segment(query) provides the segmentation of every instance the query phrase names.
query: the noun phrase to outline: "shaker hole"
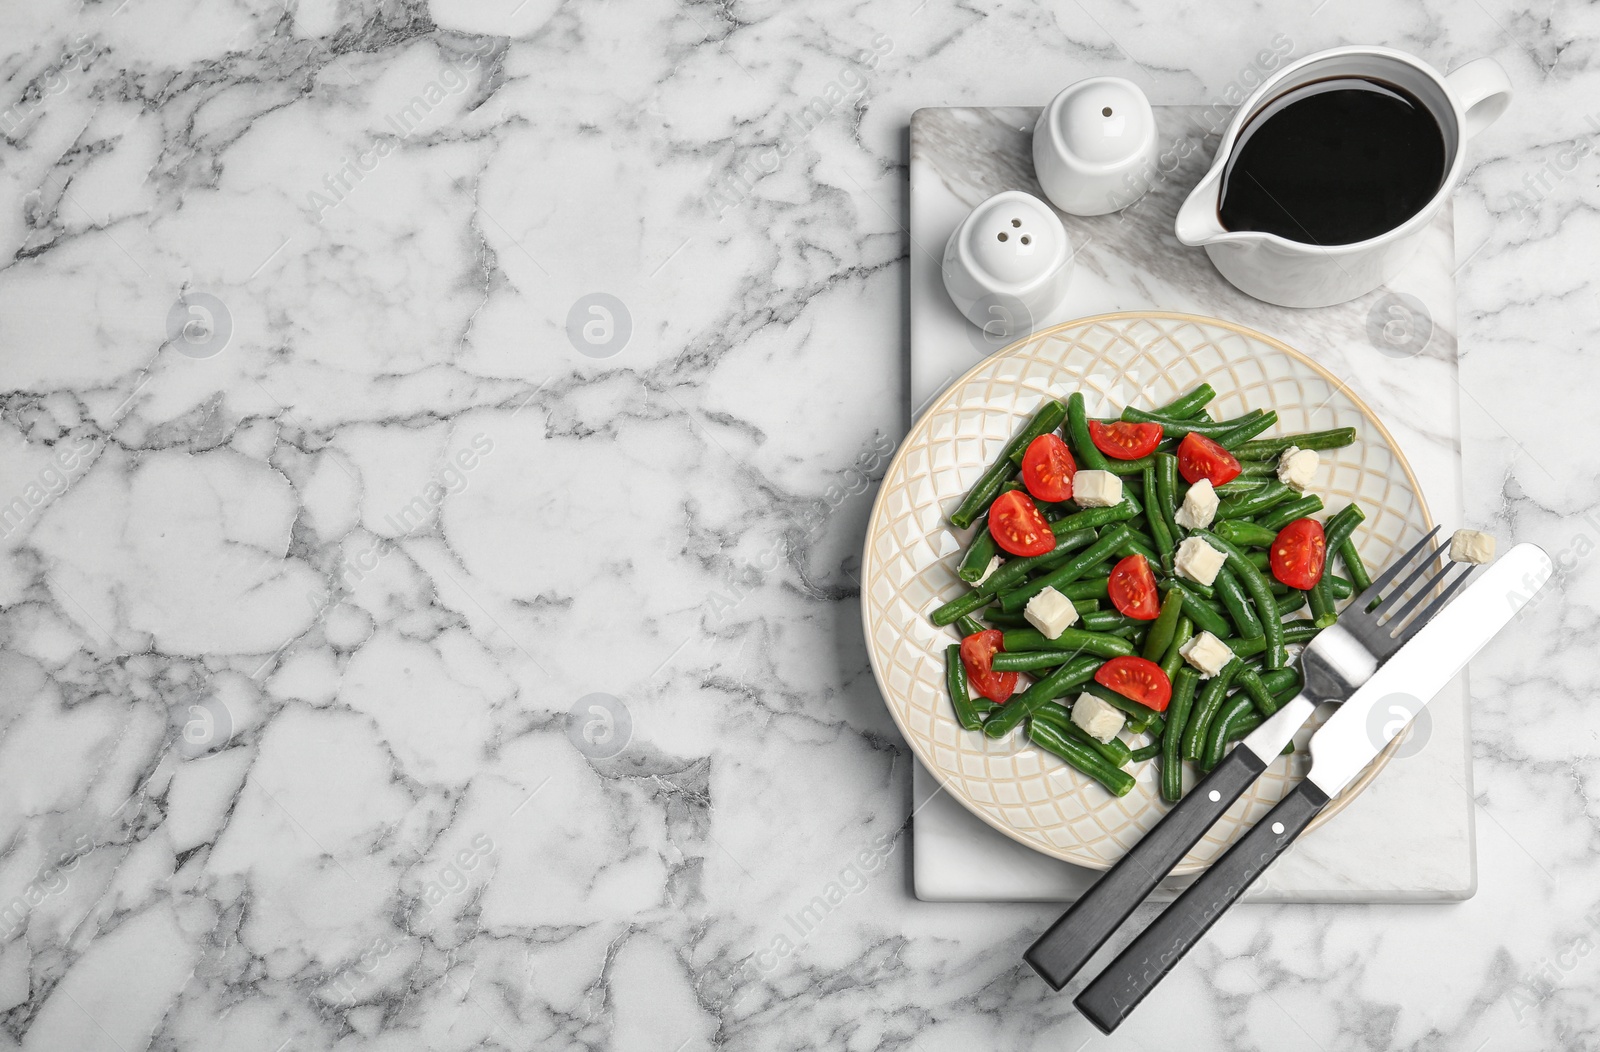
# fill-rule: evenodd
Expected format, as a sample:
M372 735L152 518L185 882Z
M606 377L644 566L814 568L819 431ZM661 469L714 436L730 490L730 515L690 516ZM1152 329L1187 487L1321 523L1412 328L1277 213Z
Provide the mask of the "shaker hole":
M1102 109L1102 115L1105 117L1111 117L1113 112L1111 107L1107 106Z
M1020 240L1023 245L1027 245L1031 244L1031 238L1027 235L1023 235Z
M1015 218L1011 219L1011 226L1015 228L1021 226L1020 220Z
M1004 242L1008 239L1008 235L1004 231L998 233L997 237L999 241Z

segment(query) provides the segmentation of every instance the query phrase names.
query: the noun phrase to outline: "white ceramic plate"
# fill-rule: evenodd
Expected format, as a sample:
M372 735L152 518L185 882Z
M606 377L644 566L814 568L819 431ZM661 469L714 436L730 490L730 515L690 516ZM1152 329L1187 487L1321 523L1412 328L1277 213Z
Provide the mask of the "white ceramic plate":
M958 634L931 625L928 612L966 590L954 570L971 532L953 530L946 517L1043 399L1084 391L1091 415L1110 415L1129 404L1153 408L1207 381L1219 392L1212 409L1227 418L1254 408L1275 409L1281 417L1273 435L1354 425L1359 431L1356 445L1324 454L1313 487L1332 512L1357 499L1368 516L1355 535L1367 566L1375 573L1432 527L1416 480L1385 427L1340 381L1303 355L1269 336L1216 319L1166 312L1126 312L1073 321L1032 335L987 359L952 384L913 426L886 473L869 522L864 553L862 600L868 653L888 710L920 760L952 795L991 826L1043 853L1090 868L1107 869L1163 815L1156 761L1137 766L1137 787L1121 799L1029 742L1021 731L996 741L958 725L943 685L944 649ZM1282 797L1304 773L1305 751L1277 760L1173 872L1180 876L1201 870ZM1317 818L1311 829L1332 818L1363 789L1402 741L1402 735Z

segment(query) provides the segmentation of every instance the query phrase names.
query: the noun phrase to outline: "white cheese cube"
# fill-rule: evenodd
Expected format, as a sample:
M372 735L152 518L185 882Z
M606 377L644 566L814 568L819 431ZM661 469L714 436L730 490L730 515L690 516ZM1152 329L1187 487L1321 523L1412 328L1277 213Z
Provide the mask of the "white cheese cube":
M1048 638L1053 640L1059 638L1063 630L1077 621L1079 616L1073 602L1053 587L1047 587L1029 600L1024 610L1025 619Z
M1190 529L1202 529L1211 525L1219 504L1219 499L1212 484L1208 478L1203 478L1189 488L1182 505L1175 513L1174 520L1177 525Z
M1203 631L1181 647L1179 652L1186 662L1199 671L1203 677L1209 678L1219 674L1234 656L1233 652L1224 642L1208 631Z
M1304 492L1311 483L1319 463L1319 454L1313 450L1302 450L1292 445L1281 454L1277 467L1277 475L1279 480L1298 492Z
M999 555L992 556L983 573L978 580L974 583L974 587L980 586L1001 566L1003 561Z
M1089 469L1075 472L1072 483L1072 498L1082 508L1115 506L1122 501L1122 483L1120 477L1109 471Z
M1452 535L1449 552L1450 559L1457 562L1481 564L1491 562L1494 558L1496 543L1494 536L1483 532L1467 529L1459 529Z
M1198 537L1191 537L1184 540L1177 549L1174 561L1174 568L1180 574L1200 584L1208 586L1213 584L1226 559L1225 554Z
M1093 694L1081 693L1073 704L1071 712L1071 721L1091 737L1103 743L1108 742L1122 730L1125 720L1124 712Z

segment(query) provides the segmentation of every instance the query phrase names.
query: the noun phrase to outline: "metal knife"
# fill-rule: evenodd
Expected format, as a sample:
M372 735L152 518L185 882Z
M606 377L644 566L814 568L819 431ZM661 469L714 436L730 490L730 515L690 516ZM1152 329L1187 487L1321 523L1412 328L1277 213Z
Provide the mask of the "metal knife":
M1109 1035L1216 921L1289 845L1311 821L1409 723L1386 717L1397 707L1414 717L1500 629L1512 620L1549 579L1554 568L1547 554L1535 544L1517 544L1487 569L1386 662L1311 738L1312 767L1308 775L1188 888L1074 999L1076 1007L1101 1030Z

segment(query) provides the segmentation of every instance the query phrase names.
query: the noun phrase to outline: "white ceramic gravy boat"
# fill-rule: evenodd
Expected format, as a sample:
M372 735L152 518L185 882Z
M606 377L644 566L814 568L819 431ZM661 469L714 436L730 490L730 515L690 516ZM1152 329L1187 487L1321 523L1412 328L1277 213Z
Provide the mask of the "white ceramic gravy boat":
M1184 245L1204 247L1214 266L1236 287L1255 298L1289 307L1319 307L1345 302L1377 288L1401 270L1419 245L1419 237L1457 186L1464 170L1464 142L1494 122L1511 102L1511 84L1503 69L1490 57L1469 62L1445 77L1411 54L1380 47L1348 46L1315 53L1289 65L1261 85L1239 108L1221 140L1213 165L1181 206L1175 222L1175 235ZM1427 106L1439 124L1447 151L1444 181L1428 204L1408 220L1378 237L1349 244L1325 246L1292 241L1266 232L1225 230L1219 216L1222 178L1242 130L1265 105L1290 90L1331 77L1360 77L1386 81L1405 89Z

